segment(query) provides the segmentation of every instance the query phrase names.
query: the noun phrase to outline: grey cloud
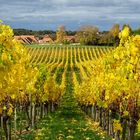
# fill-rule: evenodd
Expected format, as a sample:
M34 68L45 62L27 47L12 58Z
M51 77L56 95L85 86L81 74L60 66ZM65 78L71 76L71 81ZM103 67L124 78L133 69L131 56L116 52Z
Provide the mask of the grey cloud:
M0 19L4 20L6 23L10 24L14 27L26 27L35 28L37 29L49 27L50 28L56 28L56 26L63 23L64 24L69 27L74 28L78 27L82 24L95 24L99 25L102 29L106 29L109 26L114 23L118 23L122 24L126 23L130 24L135 27L139 25L140 25L140 15L139 17L140 10L139 5L140 7L140 1L138 0L23 0L0 0L1 5L0 8ZM40 25L36 23L39 21ZM46 22L48 25L47 27L45 24ZM28 25L25 24L27 23Z

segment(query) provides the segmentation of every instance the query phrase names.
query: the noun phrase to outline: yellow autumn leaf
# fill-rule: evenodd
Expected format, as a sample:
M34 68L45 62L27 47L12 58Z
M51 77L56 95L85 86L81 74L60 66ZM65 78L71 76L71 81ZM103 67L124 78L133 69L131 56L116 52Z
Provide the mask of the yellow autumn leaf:
M128 111L124 111L123 114L123 116L128 116L129 114L129 112Z
M120 130L121 131L122 131L122 127L119 121L120 120L115 120L114 118L113 127L114 125L114 130L115 132Z
M121 36L122 34L122 38L125 38L129 36L130 32L128 27L125 27L123 31L122 29Z
M6 53L4 51L1 56L2 61L7 61L8 57Z
M10 115L14 112L13 111L12 107L10 107L7 113L8 116L12 116Z
M13 100L17 97L16 96L15 94L12 94L11 97Z
M6 110L8 108L5 106L4 105L3 110Z

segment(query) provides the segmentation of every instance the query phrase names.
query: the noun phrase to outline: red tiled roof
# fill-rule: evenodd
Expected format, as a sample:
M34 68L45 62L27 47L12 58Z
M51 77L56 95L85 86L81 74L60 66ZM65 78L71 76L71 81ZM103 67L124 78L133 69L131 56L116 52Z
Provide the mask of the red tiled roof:
M38 41L40 42L38 43L42 43L41 44L49 42L49 43L54 41L52 39L49 35L45 35L43 39Z
M65 36L65 39L70 42L73 41L71 42L75 42L75 36Z
M25 44L38 43L38 40L34 37L36 36L30 35L23 35L19 36L14 36L14 38L22 42L23 43L24 41Z

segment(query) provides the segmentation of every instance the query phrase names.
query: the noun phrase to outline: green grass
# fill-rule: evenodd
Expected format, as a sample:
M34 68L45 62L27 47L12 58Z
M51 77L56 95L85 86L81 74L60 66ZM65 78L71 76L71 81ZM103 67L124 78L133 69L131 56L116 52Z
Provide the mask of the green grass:
M39 140L55 140L59 139L64 140L66 139L81 140L79 139L84 140L88 139L93 140L99 140L103 139L99 134L98 136L97 133L90 129L90 126L86 124L85 115L79 110L75 111L77 112L71 112L64 114L64 112L59 111L54 114L52 114L44 119L40 124L39 127L40 132L40 136L37 136L41 139ZM108 140L111 139L107 137L103 140Z
M69 65L66 74L66 89L65 93L62 98L60 104L59 108L56 112L50 113L37 124L37 129L19 137L19 139L27 140L25 139L32 140L111 140L111 138L104 134L101 135L101 132L98 131L96 127L93 129L89 123L88 124L87 120L91 120L80 108L73 95L73 90L72 75L72 71L70 67Z
M140 139L140 120L139 118L137 131L135 135L135 139L138 140Z
M68 67L66 75L66 84L67 82L66 88L66 92L63 97L61 101L59 109L54 113L49 114L49 115L42 120L37 127L38 127L38 129L36 135L36 139L43 140L86 140L110 140L112 139L106 136L101 136L96 133L98 132L93 131L90 126L87 122L87 117L84 112L82 112L77 103L73 95L73 86L71 78L72 78L71 71L70 67Z
M60 85L62 80L62 75L64 71L64 68L61 67L57 69L55 73L56 73L56 80L55 78L56 82L56 83Z

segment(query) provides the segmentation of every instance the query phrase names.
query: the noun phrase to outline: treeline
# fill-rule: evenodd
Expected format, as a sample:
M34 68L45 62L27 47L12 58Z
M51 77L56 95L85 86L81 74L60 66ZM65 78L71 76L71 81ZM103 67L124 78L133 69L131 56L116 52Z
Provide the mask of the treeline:
M65 37L68 36L75 36L75 42L85 45L102 45L113 46L117 46L119 42L119 33L121 29L119 24L115 24L109 29L111 30L105 31L100 31L96 26L88 25L82 26L76 31L67 31L63 25L59 27L57 31L49 30L42 30L36 31L25 29L14 29L14 34L17 35L33 35L39 38L40 39L42 39L45 34L50 35L50 36L53 40L57 40L58 44L59 43L65 44L70 42L67 42ZM132 30L130 26L126 24L125 23L122 27L122 29L126 26L130 28L131 34L137 35L135 34L140 34L140 28L133 30Z
M40 38L41 40L45 34L46 36L46 34L51 36L51 37L55 39L56 37L56 31L52 30L41 30L37 31L26 29L13 29L14 33L16 36L21 35L33 35ZM66 31L66 34L69 35L75 35L76 33L76 31Z
M133 30L133 34L136 34L134 35L139 34L140 36L140 28Z
M132 30L132 29L128 24L124 24L122 27L122 29L119 24L115 24L107 31L103 31L101 32L97 27L88 25L89 26L84 26L80 27L76 33L76 38L78 43L79 41L81 44L88 45L98 45L102 46L106 45L109 46L118 46L118 45L120 41L119 37L120 31L126 27L128 27L131 33L129 34L133 35L131 34L137 35L135 34L140 34L140 28L135 30Z

